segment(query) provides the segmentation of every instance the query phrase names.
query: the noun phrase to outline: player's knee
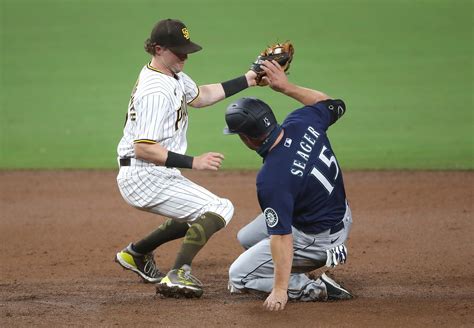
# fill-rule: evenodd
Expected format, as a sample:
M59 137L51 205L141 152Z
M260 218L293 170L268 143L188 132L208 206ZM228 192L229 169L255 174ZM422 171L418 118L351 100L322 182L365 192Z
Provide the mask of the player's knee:
M234 207L233 203L229 200L228 199L224 199L225 201L225 206L227 214L226 213L225 219L226 217L226 222L229 223L233 216L234 212Z
M244 249L248 249L267 237L269 236L266 232L266 225L265 220L263 214L260 214L251 222L239 230L238 235L237 233L237 238L240 244Z
M247 249L253 246L251 238L249 238L249 234L245 232L247 231L246 226L239 230L239 231L237 234L237 238L241 246L245 249Z
M233 216L234 212L234 207L231 201L227 199L223 198L220 198L218 204L213 205L214 209L214 212L218 213L220 215L225 219L226 223L226 225L230 222Z

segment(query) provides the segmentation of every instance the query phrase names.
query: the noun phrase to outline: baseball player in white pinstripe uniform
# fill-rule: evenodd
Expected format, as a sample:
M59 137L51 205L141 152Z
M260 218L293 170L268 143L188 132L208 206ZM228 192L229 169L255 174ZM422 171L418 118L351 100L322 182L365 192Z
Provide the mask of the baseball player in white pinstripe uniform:
M152 55L152 59L141 71L130 100L123 136L118 146L118 157L120 169L117 179L120 192L127 203L136 208L167 217L167 220L149 235L136 243L132 243L116 254L116 261L123 267L140 275L145 282L156 283L158 293L168 296L200 297L203 292L201 282L191 274L191 261L214 233L226 226L233 216L234 209L231 201L219 197L181 175L179 168L203 170L218 170L224 158L223 154L211 152L194 157L185 155L187 147L188 107L206 107L255 84L256 73L250 71L237 78L221 83L199 86L187 75L182 70L188 55L203 49L191 40L187 27L179 20L168 19L157 22L145 44L145 50ZM173 267L165 276L156 266L152 252L162 244L183 237L184 239Z

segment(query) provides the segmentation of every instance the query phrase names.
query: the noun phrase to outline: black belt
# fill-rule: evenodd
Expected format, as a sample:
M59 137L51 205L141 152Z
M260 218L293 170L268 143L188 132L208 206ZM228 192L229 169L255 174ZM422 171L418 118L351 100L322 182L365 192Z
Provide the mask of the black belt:
M344 223L342 219L340 222L331 228L330 229L330 234L334 234L334 233L338 232L344 228Z
M129 158L120 158L119 160L120 166L130 166L131 164L131 159Z

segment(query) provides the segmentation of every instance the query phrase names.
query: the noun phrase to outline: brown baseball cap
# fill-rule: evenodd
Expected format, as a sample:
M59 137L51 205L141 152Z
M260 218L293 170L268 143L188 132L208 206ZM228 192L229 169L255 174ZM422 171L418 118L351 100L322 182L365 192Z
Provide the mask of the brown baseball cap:
M200 51L202 47L191 41L189 32L185 24L179 20L173 19L165 19L158 22L154 27L151 33L150 40L158 45L165 47L178 54L188 54Z

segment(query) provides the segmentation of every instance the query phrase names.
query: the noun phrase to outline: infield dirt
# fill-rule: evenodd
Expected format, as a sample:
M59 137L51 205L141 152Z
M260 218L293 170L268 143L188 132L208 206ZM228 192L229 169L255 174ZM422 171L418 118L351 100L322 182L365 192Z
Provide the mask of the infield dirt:
M190 178L218 195L232 200L236 209L235 215L228 227L215 235L194 261L193 272L205 285L205 294L200 300L164 299L155 296L155 286L141 283L137 276L120 268L113 260L117 251L148 233L163 222L163 218L131 208L122 200L115 183L116 171L0 171L0 228L1 236L0 325L4 327L36 326L251 327L464 327L474 326L474 249L472 241L474 235L473 198L474 175L472 171L456 172L346 172L345 178L347 193L353 213L354 223L348 244L349 262L329 272L358 296L355 300L323 303L290 303L283 313L269 313L262 310L262 300L252 295L229 295L226 288L228 267L242 251L236 239L237 231L259 213L255 190L255 171L226 171L215 173L183 172ZM157 265L166 272L173 262L180 241L174 241L159 248L156 254Z

